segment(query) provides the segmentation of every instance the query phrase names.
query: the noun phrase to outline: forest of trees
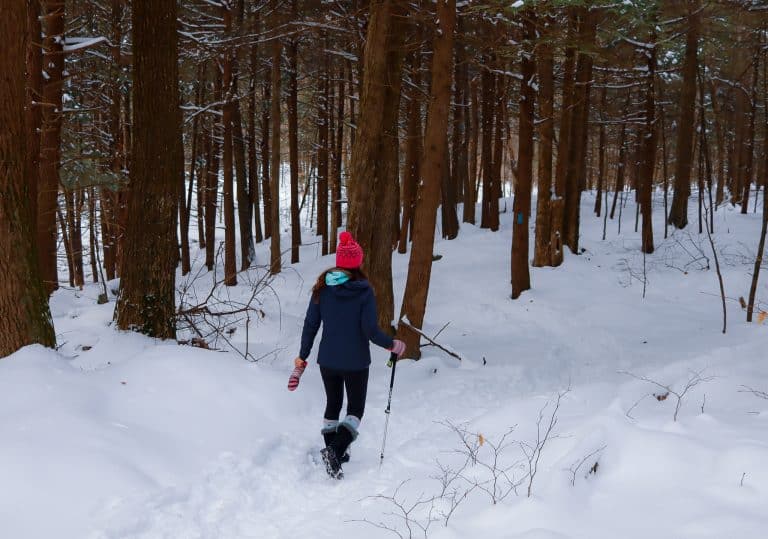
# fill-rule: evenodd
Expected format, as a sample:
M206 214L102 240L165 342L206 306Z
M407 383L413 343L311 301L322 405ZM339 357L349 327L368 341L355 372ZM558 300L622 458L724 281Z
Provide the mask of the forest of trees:
M29 343L56 345L47 298L62 285L83 288L86 278L101 282L121 278L115 313L116 326L167 339L177 335L176 272L190 273L193 249L203 249L208 271L222 261L224 285L236 285L241 271L257 264L275 274L299 259L302 226L315 230L324 255L335 251L338 231L349 228L366 252L365 269L377 292L380 325L387 327L404 316L418 329L424 321L436 228L444 239L455 239L466 222L497 233L500 212L512 211L510 284L513 299L531 287L530 266L559 266L566 250L579 255L581 194L595 191L595 215L617 221L629 207L645 254L677 228L712 233L715 211L727 203L753 213L763 199L763 223L748 309L751 320L768 219L768 3L764 0L495 1L347 0L4 0L0 31L0 270L0 358ZM405 300L398 316L392 280L392 253L410 253ZM418 357L418 334L400 326L410 357ZM254 245L269 241L270 260L257 260ZM653 230L653 214L663 212L664 230ZM689 224L689 205L698 205L698 220ZM225 230L222 249L214 236L220 226ZM509 264L509 253L499 253L499 265ZM535 193L536 219L530 219Z

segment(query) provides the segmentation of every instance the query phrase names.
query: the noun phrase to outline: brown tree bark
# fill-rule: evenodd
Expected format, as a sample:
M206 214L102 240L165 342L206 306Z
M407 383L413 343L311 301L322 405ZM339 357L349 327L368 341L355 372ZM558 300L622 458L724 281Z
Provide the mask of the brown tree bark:
M264 217L264 239L270 239L272 231L272 206L270 164L270 136L271 124L270 113L271 109L272 69L268 65L264 69L263 93L261 127L261 150L262 176L262 198Z
M335 254L337 247L337 240L338 230L342 224L342 209L341 205L342 189L343 148L344 132L345 90L344 68L339 68L338 85L336 96L336 111L334 135L331 142L332 148L330 180L331 184L330 194L331 198L330 234L330 252Z
M411 77L411 84L407 92L408 101L406 109L406 121L405 166L402 185L402 218L398 248L398 253L406 253L411 232L419 178L420 166L423 151L422 144L421 95L421 46L411 53L409 60Z
M186 178L182 174L180 194L180 230L182 275L188 274L191 270L191 264L189 242L189 227L191 219L192 197L195 181L198 187L197 191L199 196L201 192L198 165L198 153L200 149L200 118L197 114L192 121L192 128L190 148L190 160L188 185L185 185ZM204 65L200 63L195 84L195 106L202 107L202 94ZM202 208L202 201L198 199L197 204L198 215L197 219L198 229L198 237L204 242L204 232L201 208Z
M533 81L536 71L536 62L534 54L534 42L536 38L536 26L535 13L532 8L526 8L521 15L523 24L523 36L524 42L521 61L521 83L519 103L519 135L517 177L514 196L511 259L511 271L512 299L518 298L522 292L531 288L528 263L529 241L529 225L533 176L535 101L536 92L533 86Z
M566 178L563 230L564 244L568 245L572 253L579 254L578 246L580 223L580 201L586 175L589 112L593 57L589 51L593 48L596 36L596 13L588 8L579 8L579 41L581 49L577 56L576 75L574 87L573 111Z
M251 49L250 77L249 82L248 115L248 173L249 195L249 205L252 211L253 229L256 243L260 243L264 240L262 229L259 178L259 168L257 158L256 124L257 120L256 107L256 81L258 73L258 62L259 58L257 45L253 45Z
M675 166L675 177L673 198L668 219L669 223L679 229L684 228L688 222L688 199L690 195L690 181L693 159L693 135L696 93L696 75L698 67L697 52L699 41L701 13L699 9L701 0L686 0L688 11L688 26L686 34L686 45L682 73L683 78L679 104L680 113L677 142L677 154Z
M657 140L655 96L655 80L657 56L656 37L656 21L652 19L649 40L650 46L644 48L643 53L647 60L647 68L646 77L644 81L645 104L644 108L645 122L642 133L642 139L640 143L640 163L638 173L637 189L642 219L642 252L649 254L654 251L654 243L652 225L652 203L653 181L656 159Z
M749 90L749 95L746 95L746 110L744 116L745 122L745 140L741 146L742 150L742 160L741 172L742 182L741 213L746 214L748 210L753 171L754 155L755 123L757 111L757 89L758 80L760 47L756 47L752 59L752 77L751 84L746 88L742 88L739 93L744 94ZM747 43L743 44L746 48Z
M536 61L539 89L538 93L540 124L539 129L539 144L537 178L538 182L537 211L535 227L535 243L533 265L537 267L542 267L550 264L552 260L551 245L551 234L552 164L554 129L554 64L552 47L549 41L551 33L549 29L554 22L548 15L542 19L542 39L537 46Z
M320 96L318 100L317 119L318 138L317 155L317 235L321 237L321 252L324 257L329 252L328 223L329 154L330 90L330 67L327 53L325 57L322 73ZM327 50L328 42L326 37L325 47Z
M477 176L478 172L478 160L477 151L479 139L479 103L478 92L479 78L475 77L470 84L470 113L469 118L470 126L468 140L468 163L469 171L467 179L467 183L464 188L464 204L463 221L474 225L476 220L476 208L475 187L478 180Z
M710 78L709 82L710 96L713 109L713 121L717 147L717 181L715 203L714 211L723 202L724 198L725 174L725 155L726 151L723 124L723 118L722 107L720 104L720 99L714 83Z
M251 224L252 212L249 189L249 180L246 169L246 148L242 124L242 117L239 100L233 104L232 126L233 136L232 140L235 165L236 191L238 219L238 229L240 234L241 270L247 270L255 260L255 249Z
M30 177L26 170L32 161L28 157L27 138L28 131L24 112L28 97L25 93L25 60L28 42L27 16L25 0L5 1L0 22L0 35L4 36L4 43L0 50L0 123L2 129L0 136L0 215L0 345L0 358L7 356L26 345L36 343L51 347L55 346L55 338L46 291L40 276L33 232L33 217L30 201Z
M287 49L288 69L288 83L287 110L290 180L291 216L291 264L299 263L300 253L299 248L301 244L300 217L298 188L299 182L298 133L298 40L294 38L289 41ZM297 0L292 0L291 4L293 13L295 18L298 10Z
M495 194L493 152L493 135L495 104L497 97L495 93L495 74L488 69L484 69L481 76L482 91L481 104L481 111L482 115L481 126L482 133L481 146L482 181L481 228L492 228L493 218L492 200ZM486 63L492 65L494 61L492 57L486 59ZM495 213L498 217L498 207ZM498 206L498 199L495 200Z
M275 274L281 272L280 221L279 204L280 169L281 159L281 143L280 139L281 113L280 105L281 95L281 73L280 69L282 46L280 39L276 38L272 40L271 93L272 97L270 115L272 124L271 129L271 157L270 216L271 235L270 256L270 273Z
M437 206L439 202L441 178L446 174L446 156L452 76L454 30L456 15L456 0L437 0L437 30L434 41L431 73L432 77L425 135L424 159L420 176L423 182L419 189L414 223L413 240L406 285L400 318L407 317L413 327L422 329L431 274ZM407 346L406 357L420 358L419 334L402 325L399 331Z
M573 10L570 10L568 18L568 33L563 66L563 78L559 135L554 183L554 196L551 201L550 254L551 252L551 266L559 266L563 260L564 231L563 227L566 192L566 179L571 143L571 126L573 121L574 91L574 81L576 48L573 44L577 23L577 19Z
M40 271L47 290L51 293L58 288L56 218L58 203L59 171L61 163L61 119L64 57L63 52L65 5L64 0L43 0L43 28L45 35L43 42L43 63L47 76L43 84L42 124L40 154L40 180L38 192L37 215L38 255L40 263Z
M367 254L364 266L376 292L379 326L390 328L394 313L391 265L393 242L391 224L397 211L396 177L398 172L396 147L398 109L400 94L405 19L407 15L407 3L402 0L372 0L365 44L363 77L355 138L350 165L348 192L350 204L349 208L348 227Z
M80 188L75 190L66 190L64 193L66 212L66 225L68 232L70 247L69 251L70 267L70 285L82 289L84 282L83 251L82 246L81 214L82 208L82 192Z
M601 216L602 210L603 190L607 191L605 183L605 149L606 144L605 137L605 127L603 115L606 107L606 102L607 92L604 86L601 91L600 108L600 121L598 137L598 167L597 174L596 197L594 211L597 217Z
M218 202L220 159L221 146L219 142L220 123L215 115L211 123L209 138L210 155L208 160L209 164L207 172L205 198L206 264L208 271L212 270L214 266L217 246L216 241L216 217ZM220 102L222 98L222 74L218 66L214 65L214 102Z
M624 191L625 180L626 151L627 141L627 125L626 121L622 121L618 141L618 150L616 162L616 175L614 183L615 189L610 214L610 219L614 219L617 203L620 193ZM630 103L631 92L627 92L624 110L626 110Z
M28 191L31 212L33 216L37 216L38 190L40 179L40 151L42 120L42 112L40 104L43 99L42 93L43 85L42 65L43 59L41 44L42 40L42 29L40 19L41 9L39 0L27 0L27 40L26 59L27 81L26 88L27 94L26 109L26 144ZM33 219L31 228L32 236L37 239L37 220Z
M196 200L197 212L198 247L202 249L206 246L204 218L204 204L205 182L207 175L207 161L210 156L206 153L208 145L208 140L205 134L205 124L196 117L193 121L193 132L196 133L195 143L195 147L197 151L197 160L202 162L205 165L195 169L196 175L195 177L197 200ZM205 74L205 62L199 66L198 75L197 104L202 104L205 94L206 83Z
M121 269L121 288L116 310L117 325L121 330L131 329L158 338L175 338L175 269L177 258L176 220L178 179L182 173L181 115L179 105L176 0L134 0L132 17L133 31L133 144L130 167L131 190L125 244L125 254Z
M223 210L225 231L224 252L224 285L234 287L237 283L234 194L233 161L233 144L232 127L235 86L234 61L234 50L229 46L222 56L221 62L223 73L223 91L225 100L222 111L223 137L222 159L223 175ZM232 31L232 13L229 4L225 2L222 6L225 34L229 35Z
M456 38L455 53L456 59L454 69L455 90L454 95L453 122L451 136L451 183L456 192L453 202L455 204L464 198L464 193L469 180L468 159L467 147L469 143L467 125L467 119L469 115L469 68L465 46ZM457 16L456 27L457 36L462 34L462 18ZM459 229L458 217L454 208L453 216L456 220L453 237L457 236ZM443 228L445 235L445 224Z

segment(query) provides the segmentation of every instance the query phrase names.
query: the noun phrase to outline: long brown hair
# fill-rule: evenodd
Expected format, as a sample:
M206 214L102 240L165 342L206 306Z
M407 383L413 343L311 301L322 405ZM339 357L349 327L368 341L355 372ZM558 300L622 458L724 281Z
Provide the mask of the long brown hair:
M342 272L348 276L351 281L364 280L368 280L366 274L359 268L350 269L344 268L334 267L328 269L321 273L312 289L312 299L316 304L319 300L320 293L326 286L326 275L331 272L336 271Z

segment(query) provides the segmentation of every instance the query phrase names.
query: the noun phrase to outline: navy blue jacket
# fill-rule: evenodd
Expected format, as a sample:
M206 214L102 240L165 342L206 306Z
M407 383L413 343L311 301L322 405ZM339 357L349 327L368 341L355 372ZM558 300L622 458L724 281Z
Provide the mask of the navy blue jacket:
M367 280L352 280L336 286L326 286L320 291L318 303L311 299L305 318L301 341L300 357L305 360L309 357L315 337L322 322L323 329L318 356L318 363L324 367L345 371L363 370L369 367L371 361L369 346L369 340L386 349L393 347L393 339L381 331L378 325L376 303L373 291Z

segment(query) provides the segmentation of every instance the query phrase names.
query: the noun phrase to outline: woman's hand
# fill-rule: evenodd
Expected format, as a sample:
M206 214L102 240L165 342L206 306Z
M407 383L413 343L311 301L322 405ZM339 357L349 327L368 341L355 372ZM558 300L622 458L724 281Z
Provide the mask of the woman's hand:
M294 391L298 386L302 375L306 367L307 363L306 361L299 357L296 357L294 361L295 368L294 368L289 377L288 386L288 391Z
M388 350L395 354L399 360L406 351L406 346L404 342L395 338L393 341L393 346Z

